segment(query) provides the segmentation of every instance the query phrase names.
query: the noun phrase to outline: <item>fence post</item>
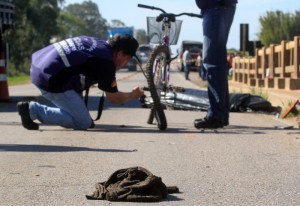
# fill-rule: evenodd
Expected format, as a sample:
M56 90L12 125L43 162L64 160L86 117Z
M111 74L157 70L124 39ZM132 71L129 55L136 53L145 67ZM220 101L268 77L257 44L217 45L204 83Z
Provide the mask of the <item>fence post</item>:
M283 40L279 45L275 45L271 44L268 48L263 47L255 50L255 56L253 59L253 65L251 64L251 60L244 57L239 60L234 60L235 64L234 80L241 83L246 84L257 87L273 88L277 89L296 90L300 90L300 36L295 36L293 41L287 42Z
M273 44L271 44L269 48L270 49L269 58L269 74L268 78L272 79L273 77L274 79L274 74L275 66L274 68L275 54L274 56L275 45Z
M299 36L295 36L294 39L294 67L293 78L300 78L300 73L299 69L300 65L300 50L299 52L300 48L299 50L300 45L299 43L300 39Z
M266 62L267 64L266 57L266 48L264 47L262 48L261 49L261 53L262 51L261 58L261 70L260 68L261 72L261 79L264 79L266 75Z
M258 68L259 68L261 63L259 59L259 50L260 49L256 48L255 53L255 66L254 71L255 69L254 74L254 78L257 79L258 77Z
M280 48L281 52L281 69L280 76L281 78L285 78L286 62L286 43L283 39L283 41L281 41L281 50Z

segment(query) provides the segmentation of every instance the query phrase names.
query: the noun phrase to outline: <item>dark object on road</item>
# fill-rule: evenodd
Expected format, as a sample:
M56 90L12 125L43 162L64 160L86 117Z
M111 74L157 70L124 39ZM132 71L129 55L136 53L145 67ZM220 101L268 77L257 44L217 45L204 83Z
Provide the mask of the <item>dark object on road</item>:
M141 167L132 167L130 168L122 169L118 170L111 175L106 182L98 183L96 185L96 191L91 195L86 195L86 199L97 200L119 201L142 202L154 202L159 201L167 197L168 194L175 193L179 193L179 190L176 186L172 187L168 187L163 183L161 178L154 175L146 169Z
M280 113L282 108L278 107L273 107L270 102L263 98L263 97L246 93L247 94L241 93L232 93L234 94L229 94L230 112L255 112L274 113Z
M179 110L194 110L207 111L209 106L209 101L207 91L187 88L182 91L169 91L166 95L161 97L161 101L165 108ZM246 93L229 93L229 98L230 112L251 112L274 113L280 113L282 108L277 107L273 107L269 101L260 96L257 96ZM151 108L152 101L150 98L146 98L141 100L142 106L147 108Z

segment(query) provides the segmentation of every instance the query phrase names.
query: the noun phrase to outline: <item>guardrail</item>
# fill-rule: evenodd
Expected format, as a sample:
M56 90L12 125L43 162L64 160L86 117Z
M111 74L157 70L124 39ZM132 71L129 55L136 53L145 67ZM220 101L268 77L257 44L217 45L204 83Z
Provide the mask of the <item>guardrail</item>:
M288 42L282 41L280 45L271 45L267 48L256 49L255 57L251 57L235 58L233 61L233 76L232 81L246 84L252 87L270 88L286 90L299 90L300 88L300 37L296 36L293 41Z
M5 51L4 47L5 47L2 37L2 35L5 31L10 29L13 28L13 24L14 10L15 7L12 0L0 0L0 101L8 101L9 99L9 95L7 79L7 70L6 72L7 63L5 55Z

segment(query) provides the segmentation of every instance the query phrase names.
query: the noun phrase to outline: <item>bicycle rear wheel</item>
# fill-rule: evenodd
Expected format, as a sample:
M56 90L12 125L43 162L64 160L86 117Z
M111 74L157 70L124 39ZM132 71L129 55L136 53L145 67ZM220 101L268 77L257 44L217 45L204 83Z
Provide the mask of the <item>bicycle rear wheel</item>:
M164 46L157 46L153 51L147 64L146 71L147 81L150 93L153 101L153 105L147 122L152 125L154 116L157 122L159 130L165 130L167 127L167 122L166 118L161 102L161 96L166 94L167 84L168 81L167 72L168 63L170 62L170 52L168 48Z

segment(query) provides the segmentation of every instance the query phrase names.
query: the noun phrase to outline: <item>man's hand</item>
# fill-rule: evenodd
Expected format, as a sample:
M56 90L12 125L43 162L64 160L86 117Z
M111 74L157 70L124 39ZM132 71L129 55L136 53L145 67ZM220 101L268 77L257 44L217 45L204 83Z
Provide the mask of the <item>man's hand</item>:
M137 87L135 87L132 91L132 95L133 99L136 99L141 97L144 93L145 92L141 89L143 88Z
M120 92L112 93L106 92L106 96L107 96L109 101L114 104L117 104L124 103L131 100L136 99L140 97L144 94L143 90L139 87L135 87L131 92Z

